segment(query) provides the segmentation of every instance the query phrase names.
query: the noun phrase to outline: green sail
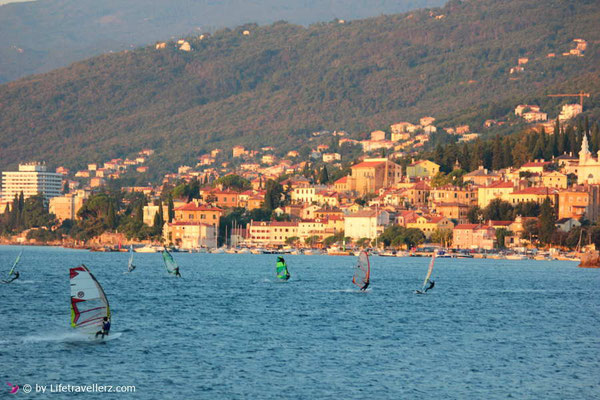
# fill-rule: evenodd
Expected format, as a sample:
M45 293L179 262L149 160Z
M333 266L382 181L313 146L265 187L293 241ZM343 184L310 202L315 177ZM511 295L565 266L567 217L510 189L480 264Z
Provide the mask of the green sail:
M9 276L13 275L15 269L20 260L21 256L23 252L23 250L21 250L14 262L12 267L10 271L9 272L8 276L11 277Z
M178 267L177 263L175 261L170 253L165 249L164 249L162 253L164 263L168 273L176 275L176 270Z
M285 261L278 261L276 265L276 270L277 278L281 280L287 280L290 278L290 274L287 268Z

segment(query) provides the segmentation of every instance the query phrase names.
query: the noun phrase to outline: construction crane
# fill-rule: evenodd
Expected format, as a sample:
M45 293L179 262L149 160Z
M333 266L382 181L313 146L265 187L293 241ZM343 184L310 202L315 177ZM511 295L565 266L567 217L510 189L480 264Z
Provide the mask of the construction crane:
M580 105L583 112L583 97L590 97L590 94L588 93L584 93L582 90L580 93L574 94L551 94L546 96L551 97L579 97L580 99Z

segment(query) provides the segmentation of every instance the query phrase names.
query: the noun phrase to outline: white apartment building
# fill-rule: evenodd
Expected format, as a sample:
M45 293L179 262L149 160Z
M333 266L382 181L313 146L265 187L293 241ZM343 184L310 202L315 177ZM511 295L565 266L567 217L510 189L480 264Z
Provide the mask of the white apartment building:
M15 196L23 192L25 199L40 194L44 196L46 200L61 195L62 183L62 175L54 172L48 172L45 165L38 163L28 163L24 164L19 164L19 171L4 171L2 174L2 204L11 203Z

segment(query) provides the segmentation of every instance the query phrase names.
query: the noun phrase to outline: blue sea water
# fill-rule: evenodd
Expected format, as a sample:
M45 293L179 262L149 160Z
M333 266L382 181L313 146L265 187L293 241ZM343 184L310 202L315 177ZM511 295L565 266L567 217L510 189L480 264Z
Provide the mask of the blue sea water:
M21 385L21 398L44 398L50 394L35 393L36 385L91 385L135 385L135 393L60 393L52 398L233 399L600 399L600 270L577 268L573 262L437 259L434 273L435 287L428 295L416 295L412 292L421 285L430 259L371 257L372 281L367 293L359 293L351 282L354 257L286 256L292 278L285 284L274 279L275 256L173 253L183 276L182 280L166 274L160 254L135 254L136 271L126 275L127 253L96 253L56 248L26 247L20 264L21 280L0 287L0 363L1 367L0 398L9 397L6 382ZM84 262L103 286L112 307L112 334L121 333L120 337L103 343L75 342L69 324L69 268ZM20 248L0 246L0 274L6 274ZM25 394L22 390L25 384L33 385L33 393Z

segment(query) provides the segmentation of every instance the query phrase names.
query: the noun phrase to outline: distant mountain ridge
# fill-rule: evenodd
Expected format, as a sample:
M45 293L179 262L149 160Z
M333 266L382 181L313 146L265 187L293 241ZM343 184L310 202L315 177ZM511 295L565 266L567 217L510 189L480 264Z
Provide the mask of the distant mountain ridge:
M575 8L572 1L481 0L464 2L453 1L441 8L342 23L317 24L307 28L282 22L261 27L249 24L202 39L195 35L186 38L193 51L180 51L175 40L166 44L166 49L157 50L154 45L126 52L95 57L43 75L32 76L0 86L0 169L16 166L19 161L36 159L73 168L115 157L129 156L146 147L156 150L154 170L162 172L182 163L193 163L197 156L216 147L229 148L237 143L256 149L268 142L280 152L305 146L311 130L345 129L356 135L403 120L414 121L425 115L436 117L441 126L468 122L478 131L485 119L506 116L518 104L538 104L554 118L561 104L577 100L570 98L546 98L546 94L588 91L594 95L584 101L587 115L600 117L600 51L599 10L595 1L580 1ZM574 38L583 38L590 44L583 57L561 55L573 47ZM521 72L509 73L522 57L530 59Z
M417 8L442 5L444 0L289 0L285 1L277 0L128 0L124 1L110 0L39 0L34 2L8 4L0 7L0 83L13 80L30 74L46 72L92 56L113 51L118 51L147 44L157 40L167 40L173 35L184 35L194 32L204 32L251 22L267 24L281 19L304 25L339 18L353 19L402 12Z

